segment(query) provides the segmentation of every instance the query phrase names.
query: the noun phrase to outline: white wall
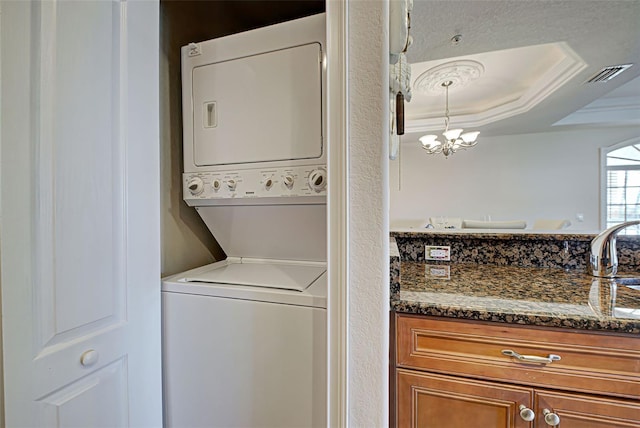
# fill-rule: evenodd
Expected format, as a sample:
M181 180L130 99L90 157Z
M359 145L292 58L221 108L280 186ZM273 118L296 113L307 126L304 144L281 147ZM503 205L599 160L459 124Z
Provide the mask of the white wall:
M391 223L404 219L425 219L435 216L448 216L481 220L490 215L492 220L526 220L529 228L537 218L568 218L572 223L571 230L594 231L600 229L599 215L600 211L600 148L616 144L636 136L640 130L636 127L585 128L545 133L492 137L480 136L478 145L466 151L461 151L446 159L443 155L429 155L420 148L417 139L420 135L407 135L403 137L400 160L390 162ZM584 214L584 222L578 222L575 216L579 213Z
M388 198L387 125L388 85L388 9L386 0L354 0L349 2L348 16L349 50L348 68L349 76L349 211L349 264L350 268L349 295L349 426L354 427L381 427L388 425L388 346L389 324Z

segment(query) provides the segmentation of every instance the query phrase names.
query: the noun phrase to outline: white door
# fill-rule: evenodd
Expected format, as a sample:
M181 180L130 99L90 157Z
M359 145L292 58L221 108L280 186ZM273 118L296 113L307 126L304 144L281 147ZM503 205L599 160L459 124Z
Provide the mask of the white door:
M161 391L159 209L158 60L158 3L151 0L109 1L19 0L1 2L2 105L1 140L2 207L1 250L5 406L7 427L101 427L162 426Z

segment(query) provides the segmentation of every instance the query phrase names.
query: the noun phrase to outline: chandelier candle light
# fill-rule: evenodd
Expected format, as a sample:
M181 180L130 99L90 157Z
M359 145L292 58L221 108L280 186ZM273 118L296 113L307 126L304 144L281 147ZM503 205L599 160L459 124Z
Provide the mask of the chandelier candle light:
M463 129L449 129L450 120L449 115L449 87L454 83L450 80L440 83L445 89L446 96L445 113L445 129L442 135L444 136L444 142L437 140L438 136L432 134L422 136L419 140L422 145L422 148L430 154L435 154L442 153L447 157L452 154L461 149L465 149L473 147L477 144L477 138L480 131L468 132L463 134Z

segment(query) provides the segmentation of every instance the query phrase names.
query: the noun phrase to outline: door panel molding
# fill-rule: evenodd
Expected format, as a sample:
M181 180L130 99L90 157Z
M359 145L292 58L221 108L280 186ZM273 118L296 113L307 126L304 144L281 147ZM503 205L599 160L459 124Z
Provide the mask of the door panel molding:
M34 16L39 17L40 27L33 27L34 37L41 41L33 73L34 140L36 188L35 234L36 258L35 299L40 310L36 325L38 330L38 354L47 348L110 326L124 319L125 291L126 232L123 219L125 211L124 161L126 157L125 130L121 119L124 105L122 89L127 74L123 59L126 55L126 36L122 22L126 9L125 4L114 2L63 2L46 0L34 3ZM91 40L76 34L90 30Z
M127 361L125 356L107 366L84 377L38 400L39 405L38 418L43 426L88 427L123 427L127 425L128 404L127 395ZM108 402L104 402L105 396Z

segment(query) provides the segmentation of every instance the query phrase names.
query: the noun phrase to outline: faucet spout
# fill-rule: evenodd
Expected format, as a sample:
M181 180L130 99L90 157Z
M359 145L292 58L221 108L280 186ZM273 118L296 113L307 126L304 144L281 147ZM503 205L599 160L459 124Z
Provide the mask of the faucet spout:
M619 232L627 227L640 224L640 220L626 222L610 227L599 234L591 241L590 248L590 260L592 271L592 275L598 277L606 277L613 278L617 275L618 261L616 247L616 239Z

